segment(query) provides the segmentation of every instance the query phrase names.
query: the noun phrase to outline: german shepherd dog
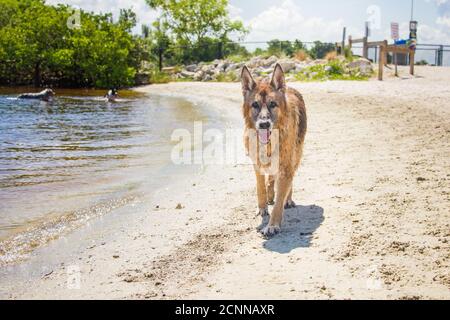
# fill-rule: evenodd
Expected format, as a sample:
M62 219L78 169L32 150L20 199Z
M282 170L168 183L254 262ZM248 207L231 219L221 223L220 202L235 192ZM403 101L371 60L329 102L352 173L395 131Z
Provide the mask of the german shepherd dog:
M294 89L287 87L284 72L281 66L277 64L271 79L255 80L245 65L242 71L241 78L244 101L242 110L245 121L245 129L244 141L247 153L252 159L256 176L259 214L263 217L263 224L260 231L266 237L274 236L281 231L281 225L285 208L292 208L296 206L292 199L293 187L293 179L301 161L305 137L307 129L307 118L305 105L302 95ZM278 162L276 170L268 173L266 163L260 159L261 155L265 155L273 159L276 149ZM268 205L275 205L269 219ZM256 149L257 157L252 151ZM275 184L277 189L275 198ZM275 131L278 135L275 140ZM268 220L268 225L264 223Z
M36 100L47 101L47 102L51 100L55 94L55 92L51 89L46 89L38 93L26 93L19 96L18 95L18 99L31 99Z

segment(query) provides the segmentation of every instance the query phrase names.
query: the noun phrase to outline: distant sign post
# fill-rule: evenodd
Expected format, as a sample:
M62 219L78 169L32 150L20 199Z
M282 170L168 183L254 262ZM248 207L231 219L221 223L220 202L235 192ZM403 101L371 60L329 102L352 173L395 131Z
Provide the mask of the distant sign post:
M391 38L395 41L399 40L399 24L397 23L391 23Z
M399 39L399 24L394 22L392 23L391 24L391 38L394 40L394 44L396 47L396 43ZM398 76L398 64L397 55L397 51L395 51L394 54L395 72L395 76Z
M409 45L411 49L415 49L416 48L417 38L417 34L418 22L416 21L410 21L410 28Z

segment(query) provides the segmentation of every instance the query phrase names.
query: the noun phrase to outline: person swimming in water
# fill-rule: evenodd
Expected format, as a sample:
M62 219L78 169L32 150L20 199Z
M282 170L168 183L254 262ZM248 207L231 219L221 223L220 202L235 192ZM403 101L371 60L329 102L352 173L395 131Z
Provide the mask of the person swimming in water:
M107 100L109 102L115 102L118 97L118 93L116 89L112 88L114 89L110 89L106 95L104 96Z

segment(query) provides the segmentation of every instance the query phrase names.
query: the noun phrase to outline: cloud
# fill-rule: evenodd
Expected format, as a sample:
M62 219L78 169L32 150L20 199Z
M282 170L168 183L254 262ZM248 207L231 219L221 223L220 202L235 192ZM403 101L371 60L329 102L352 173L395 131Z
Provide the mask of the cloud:
M66 4L74 6L79 7L86 11L91 11L97 13L107 13L111 12L116 19L119 15L120 9L126 9L131 8L135 12L137 16L138 24L135 31L139 33L141 24L149 24L153 22L158 15L156 11L150 9L144 0L103 0L99 1L85 0L46 0L46 3L51 5L60 4Z
M247 40L254 41L265 41L276 38L283 40L287 40L300 39L304 41L312 41L316 40L329 41L335 41L341 37L344 24L343 19L333 20L328 20L318 17L304 17L299 6L295 4L292 0L285 0L280 5L272 6L259 14L250 20L244 23L250 27L250 33Z
M450 16L450 0L426 0L426 2L430 3L430 2L434 3L437 7L438 14L441 16Z
M442 25L442 26L450 28L450 17L445 17L446 16L442 17L438 17L436 21L436 22L438 25Z
M228 6L228 10L230 18L233 20L243 20L241 16L241 15L243 11L242 9L233 5L229 4Z
M422 37L422 42L427 42L435 43L446 44L450 43L450 0L427 0L427 2L432 2L437 6L438 16L436 22L437 27L434 27L426 25L420 26L418 31L419 37Z

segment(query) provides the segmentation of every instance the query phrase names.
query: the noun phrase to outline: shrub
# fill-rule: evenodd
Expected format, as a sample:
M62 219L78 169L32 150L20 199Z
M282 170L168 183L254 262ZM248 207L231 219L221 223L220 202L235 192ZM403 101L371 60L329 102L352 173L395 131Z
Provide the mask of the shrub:
M310 57L306 50L302 49L295 52L294 57L295 59L301 61L305 61L309 59L310 59Z
M337 59L337 52L335 51L331 51L329 52L325 55L325 59L328 61L332 61Z
M419 60L421 61L417 61L415 64L419 66L425 66L429 65L427 61L425 60Z
M150 84L161 84L170 82L171 80L170 76L166 73L158 71L155 71L151 72L149 79Z
M337 59L329 62L330 63L316 65L309 67L300 72L295 75L296 80L301 81L316 81L339 80L367 80L370 76L365 76L359 73L359 71L351 70L346 67L348 60L342 61Z
M310 52L312 57L315 59L323 59L327 53L336 49L335 45L330 43L323 43L319 41L315 41L314 44L314 45Z
M216 81L219 82L235 82L239 80L239 79L236 73L234 72L229 72L225 73L222 73L217 76Z

